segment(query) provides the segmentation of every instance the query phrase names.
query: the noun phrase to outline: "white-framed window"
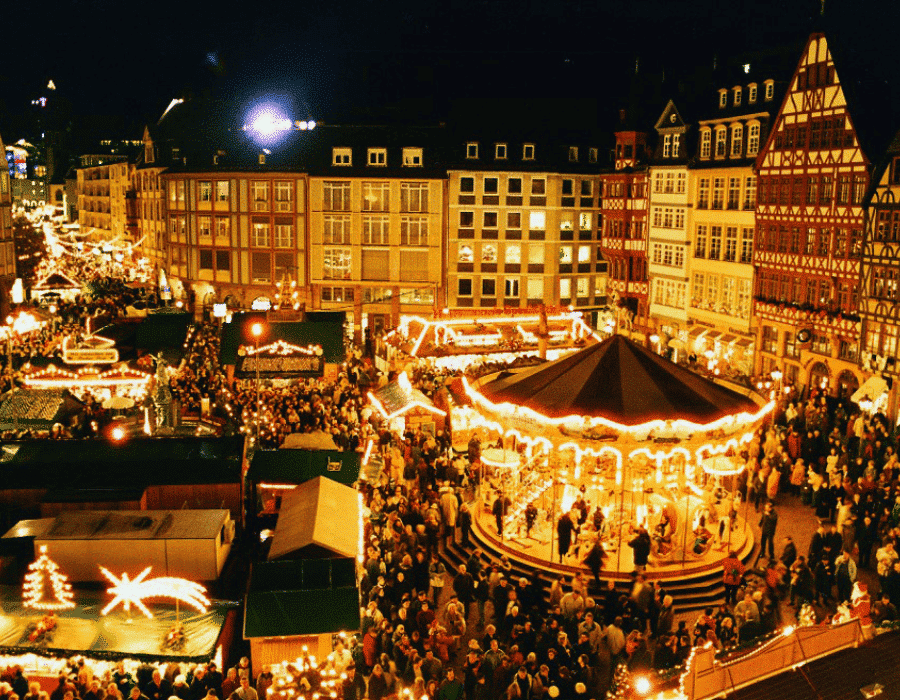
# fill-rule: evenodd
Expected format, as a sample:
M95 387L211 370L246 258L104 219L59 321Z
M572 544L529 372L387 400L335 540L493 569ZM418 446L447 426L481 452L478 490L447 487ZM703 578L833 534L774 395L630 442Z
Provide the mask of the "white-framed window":
M457 296L462 297L469 297L473 296L473 282L471 278L459 278L457 284Z
M254 252L251 253L251 278L254 283L269 283L272 281L271 254L267 252Z
M749 156L756 156L759 150L760 138L760 123L751 123L748 127L747 154Z
M516 231L521 230L522 222L521 212L517 211L507 211L507 216L506 229Z
M419 183L401 183L401 212L428 212L428 194L429 186L427 182Z
M745 182L743 208L745 210L753 210L756 208L757 198L757 178L754 176L747 176Z
M254 211L269 211L269 181L252 181L251 186L254 207Z
M275 181L275 197L276 211L291 211L293 204L293 195L294 183L291 181Z
M708 228L706 224L697 224L695 243L694 257L704 259L707 257L708 234Z
M462 243L458 245L457 262L460 263L474 263L474 251L471 245Z
M662 193L663 191L664 174L661 172L655 172L653 178L653 193Z
M677 159L680 155L680 134L672 134L672 157Z
M460 185L459 187L460 193L466 193L464 194L474 193L475 189L475 180L473 176L460 177Z
M757 95L758 89L756 83L752 83L748 85L748 103L752 104L756 103L757 99Z
M351 261L352 259L351 250L347 248L334 248L328 247L323 249L323 279L350 279L351 275Z
M765 100L768 101L772 100L774 97L774 81L768 80L764 82L765 88Z
M224 202L229 200L230 192L229 181L225 180L216 181L216 201L220 202Z
M494 264L498 261L497 252L497 246L492 243L484 243L481 247L481 262L484 263Z
M495 159L502 160L507 159L507 144L503 143L496 143L495 146Z
M270 225L269 222L252 222L252 245L255 247L271 247Z
M728 226L730 227L726 227L725 244L724 255L723 260L731 262L737 262L738 236L738 227Z
M327 245L350 245L350 216L341 216L325 215L323 218L323 243Z
M530 243L528 250L528 265L542 265L545 261L545 249L543 243Z
M665 134L663 142L663 157L668 159L671 155L672 137L671 134Z
M588 157L590 163L597 163L598 159L599 149L594 147L588 149Z
M351 184L348 182L337 182L327 181L323 183L323 209L326 211L350 211L350 200Z
M519 289L520 285L519 277L506 277L504 280L504 296L508 298L518 298L520 293Z
M743 145L743 139L744 127L740 124L736 124L732 126L731 145L731 157L739 157L742 155Z
M578 162L579 158L579 150L577 146L570 146L568 149L568 158L569 162Z
M362 241L364 245L389 245L389 217L377 215L363 215L363 226Z
M535 159L535 144L523 144L523 160L529 161Z
M387 166L387 150L384 148L369 148L367 151L367 162L369 166Z
M589 278L585 277L581 277L576 279L576 298L585 298L589 297Z
M725 126L721 126L716 129L715 158L722 158L726 156L727 130Z
M740 106L742 98L742 86L736 86L733 91L734 96L733 101L734 106Z
M559 281L559 285L560 299L571 299L571 279L567 278L561 278Z
M482 229L494 229L498 228L498 212L494 211L483 211L483 220Z
M492 278L482 277L481 282L481 297L492 297L496 296L496 279Z
M332 150L332 163L336 166L348 166L352 165L352 149L347 147L334 147Z
M428 221L427 217L417 216L403 216L401 219L401 245L408 246L428 246Z
M276 223L274 229L275 229L274 246L277 248L292 248L294 244L293 225L286 223Z
M483 181L483 194L488 195L494 195L498 194L499 190L499 178L495 177L485 177Z
M543 211L529 211L529 226L530 230L541 231L545 230L546 226L546 213Z
M712 133L709 128L706 128L701 131L701 140L700 157L707 160L711 154L711 145Z
M404 167L421 167L423 164L423 149L416 147L404 147L402 151L402 162Z
M516 196L522 194L522 177L509 177L507 180L507 194Z
M562 265L568 265L572 264L573 260L573 247L570 245L561 245L559 248L559 263Z
M533 178L531 182L531 192L532 196L542 196L546 194L546 180L543 178Z
M722 108L726 107L728 102L728 91L725 89L719 89L719 107Z
M198 202L211 202L212 196L212 181L200 181L198 184Z
M506 243L504 254L504 263L510 265L516 265L521 264L521 244L517 243Z
M577 260L579 264L585 264L591 262L591 245L579 245L577 255Z
M459 228L464 229L474 228L474 211L459 211Z
M204 238L211 237L212 233L212 221L210 216L198 216L198 234L200 238Z
M678 173L676 183L676 192L679 194L684 194L686 190L686 173L680 172L682 173Z
M527 298L534 300L542 300L544 295L544 281L543 277L528 277L527 282Z
M581 212L579 215L579 229L582 231L588 231L592 230L592 220L593 218L591 212Z
M386 182L363 182L363 211L383 212L389 210L389 205L390 183Z
M479 144L476 142L470 142L466 144L466 159L477 159L479 156Z

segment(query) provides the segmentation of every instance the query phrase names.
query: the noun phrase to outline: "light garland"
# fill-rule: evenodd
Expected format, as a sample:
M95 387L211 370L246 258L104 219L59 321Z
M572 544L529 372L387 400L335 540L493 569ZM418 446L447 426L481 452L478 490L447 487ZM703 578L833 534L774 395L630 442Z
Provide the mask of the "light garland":
M30 564L23 585L23 607L47 611L70 609L75 607L74 594L66 576L60 572L58 565L47 555L47 545L40 545L38 559ZM50 600L45 598L47 594L46 588L47 578L51 586L54 599Z
M243 345L241 349L245 355L250 356L261 354L279 356L288 356L298 354L309 356L321 356L323 352L322 346L312 344L305 347L298 346L287 342L283 340L279 339L271 343L261 347Z
M413 388L406 373L403 371L395 381L403 392L405 401L402 406L392 413L388 413L387 409L381 401L377 398L373 392L368 392L367 396L372 404L385 420L390 421L399 416L415 408L419 408L436 415L445 416L446 412L436 407L425 402L426 397ZM417 394L423 399L413 398Z
M121 577L117 577L104 567L100 566L101 573L113 584L107 591L115 596L112 601L100 612L104 617L121 602L125 611L130 612L132 603L149 618L153 618L151 611L144 605L143 600L149 598L172 598L195 608L198 612L206 613L210 602L206 595L206 589L200 584L184 579L172 577L162 577L144 580L153 568L149 565L132 580L125 572Z

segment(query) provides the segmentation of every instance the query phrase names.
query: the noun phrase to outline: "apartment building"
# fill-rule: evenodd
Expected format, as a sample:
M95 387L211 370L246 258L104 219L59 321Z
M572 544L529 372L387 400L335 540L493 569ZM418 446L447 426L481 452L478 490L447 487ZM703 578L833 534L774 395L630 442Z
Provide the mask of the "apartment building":
M90 232L97 240L133 240L137 232L135 220L131 217L126 200L132 196L131 190L134 164L129 162L126 155L90 155L81 157L82 167L77 168L78 221L84 231Z

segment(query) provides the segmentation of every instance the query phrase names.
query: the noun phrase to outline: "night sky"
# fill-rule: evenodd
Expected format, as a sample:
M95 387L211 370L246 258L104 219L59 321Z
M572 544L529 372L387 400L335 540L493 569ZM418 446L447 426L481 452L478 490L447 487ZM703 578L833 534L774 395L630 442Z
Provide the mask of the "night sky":
M439 119L447 114L448 97L509 96L562 96L618 99L625 92L637 58L643 71L667 71L671 76L686 65L711 63L714 56L784 44L800 45L818 20L820 0L600 0L517 0L363 1L194 3L189 0L135 3L118 0L59 0L46 4L20 3L4 10L7 55L0 66L0 132L7 141L28 125L30 100L45 93L43 87L51 77L59 88L55 94L78 127L87 125L115 136L140 137L140 124L156 121L171 98L188 93L217 95L240 105L267 93L291 93L301 117L341 121L405 114L412 118ZM897 3L827 0L828 13L850 17L896 10Z

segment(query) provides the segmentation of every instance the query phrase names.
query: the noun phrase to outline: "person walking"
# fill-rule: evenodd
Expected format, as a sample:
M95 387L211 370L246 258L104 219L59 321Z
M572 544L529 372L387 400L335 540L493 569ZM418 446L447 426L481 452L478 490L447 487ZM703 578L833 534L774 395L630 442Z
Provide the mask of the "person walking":
M732 550L723 562L723 581L725 589L725 603L733 606L736 602L738 590L745 572L745 566L738 557L736 552Z
M757 564L768 544L768 555L770 559L775 559L774 548L774 543L778 517L771 503L766 503L759 525L761 530L760 547L756 560Z

